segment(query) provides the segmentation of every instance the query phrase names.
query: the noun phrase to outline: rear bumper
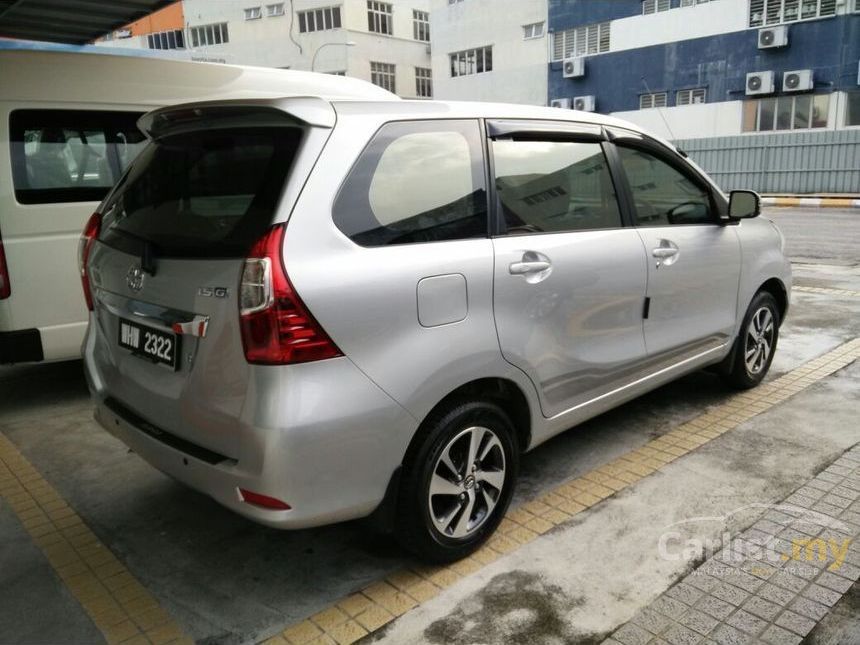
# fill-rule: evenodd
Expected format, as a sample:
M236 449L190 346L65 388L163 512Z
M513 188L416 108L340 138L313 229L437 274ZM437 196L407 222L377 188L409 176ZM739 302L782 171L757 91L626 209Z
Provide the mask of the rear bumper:
M37 362L44 360L44 356L41 335L38 329L26 329L24 330L0 332L0 364L12 363Z
M252 424L237 418L235 428L241 446L237 456L225 456L191 437L205 437L205 428L197 428L181 437L147 422L145 410L135 410L112 397L88 351L84 361L88 382L96 404L95 419L108 431L154 467L255 522L282 529L298 529L353 519L371 514L383 499L392 474L399 466L417 422L344 357L296 366L261 369L281 371L278 378L271 379L271 389L256 390L246 405L259 411ZM271 510L244 502L240 488L289 503L291 510Z

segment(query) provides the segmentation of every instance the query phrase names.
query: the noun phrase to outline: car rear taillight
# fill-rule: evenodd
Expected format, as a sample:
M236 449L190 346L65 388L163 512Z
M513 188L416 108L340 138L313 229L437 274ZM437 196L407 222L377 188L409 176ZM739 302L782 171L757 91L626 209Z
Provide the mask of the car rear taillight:
M244 265L240 290L240 318L243 344L246 358L252 364L288 364L308 362L340 356L341 352L309 312L299 297L288 277L282 255L285 225L279 224L272 227L254 245Z
M2 238L0 236L0 300L9 298L11 294L11 289L10 280Z
M101 221L101 215L98 213L93 213L87 222L79 241L78 254L78 262L84 295L87 306L91 312L93 309L93 303L87 266L91 250L100 233Z

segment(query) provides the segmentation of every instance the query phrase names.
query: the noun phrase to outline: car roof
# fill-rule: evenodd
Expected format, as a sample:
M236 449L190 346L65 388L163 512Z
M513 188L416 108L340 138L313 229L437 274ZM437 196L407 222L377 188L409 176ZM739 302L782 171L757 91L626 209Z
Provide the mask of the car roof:
M427 100L402 100L395 103L384 103L373 101L350 100L348 101L334 101L333 104L339 116L379 115L387 119L395 118L399 115L404 118L472 118L544 120L618 127L644 134L659 140L659 138L643 130L637 125L617 118L596 113L566 109L518 104L483 102Z

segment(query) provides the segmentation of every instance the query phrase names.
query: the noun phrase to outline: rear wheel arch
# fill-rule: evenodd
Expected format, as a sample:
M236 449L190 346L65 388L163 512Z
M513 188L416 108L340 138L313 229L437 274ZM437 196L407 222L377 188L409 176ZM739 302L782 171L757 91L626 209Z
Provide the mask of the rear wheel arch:
M496 404L509 416L515 428L520 452L525 452L531 442L531 409L525 394L519 385L510 379L497 377L488 377L474 380L457 387L440 400L426 415L411 440L404 457L404 462L413 451L420 445L422 432L428 419L434 418L441 411L466 400L479 400Z

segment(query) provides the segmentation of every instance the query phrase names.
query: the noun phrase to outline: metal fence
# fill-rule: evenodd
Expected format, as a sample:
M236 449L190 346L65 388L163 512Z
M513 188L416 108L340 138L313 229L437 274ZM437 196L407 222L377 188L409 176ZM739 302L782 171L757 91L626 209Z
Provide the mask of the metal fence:
M860 193L860 130L825 130L680 140L675 142L725 190L748 188L763 193L815 194L822 193Z

